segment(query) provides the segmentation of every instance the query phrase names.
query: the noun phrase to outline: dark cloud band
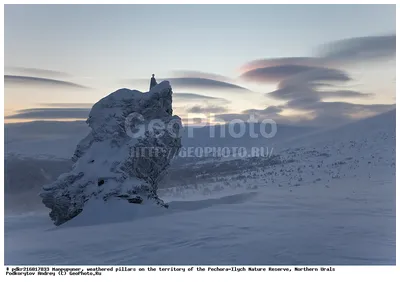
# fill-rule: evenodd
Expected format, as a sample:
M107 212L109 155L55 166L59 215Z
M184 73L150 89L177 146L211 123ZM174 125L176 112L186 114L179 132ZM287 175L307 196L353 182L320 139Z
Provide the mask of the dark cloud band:
M327 59L331 61L356 61L374 59L385 57L395 56L396 52L396 35L388 35L386 36L374 36L353 38L341 40L326 44L320 47L319 56Z
M89 108L33 108L29 109L19 110L16 114L11 115L4 117L7 119L85 119L88 117L90 110Z
M173 96L179 100L189 100L196 101L201 100L206 101L210 100L214 101L229 102L228 100L221 98L204 95L192 93L174 93Z
M224 107L216 106L194 106L188 109L187 108L187 112L192 113L205 113L203 114L210 113L220 113L225 112L228 110Z
M25 75L37 77L54 77L58 78L65 77L70 77L69 73L54 70L50 70L37 68L19 67L5 67L6 71L14 72Z
M60 80L51 79L39 77L26 76L8 75L4 75L4 77L5 85L32 86L46 86L59 87L68 88L85 89L89 89L88 87L78 84L66 81Z

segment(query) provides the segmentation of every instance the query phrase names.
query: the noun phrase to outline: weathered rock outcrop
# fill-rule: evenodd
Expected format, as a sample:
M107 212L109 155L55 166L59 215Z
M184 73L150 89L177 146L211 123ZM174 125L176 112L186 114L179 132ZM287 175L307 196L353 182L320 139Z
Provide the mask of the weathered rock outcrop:
M54 183L44 186L40 195L45 206L51 209L50 216L55 225L60 225L78 215L84 208L86 202L93 198L107 200L114 197L136 204L157 204L161 206L168 207L157 195L157 184L166 171L172 158L176 155L181 147L180 131L182 127L180 117L172 115L172 90L168 81L163 81L146 93L134 90L121 89L105 97L95 104L91 110L87 122L92 131L78 144L72 159L74 163L72 170L68 173L62 174Z

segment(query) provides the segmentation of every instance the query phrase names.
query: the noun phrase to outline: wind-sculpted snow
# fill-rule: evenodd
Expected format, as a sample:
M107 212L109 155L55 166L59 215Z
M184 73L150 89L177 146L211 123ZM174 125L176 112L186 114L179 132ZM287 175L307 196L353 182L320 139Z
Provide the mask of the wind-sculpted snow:
M50 216L56 225L60 225L81 213L87 201L94 197L106 201L111 198L116 197L124 199L131 203L140 203L152 202L162 206L168 207L157 195L158 183L166 171L172 159L180 149L181 145L180 131L182 126L180 118L172 115L172 90L168 81L164 81L152 88L150 92L144 93L135 90L123 89L118 90L102 99L93 106L86 122L92 130L78 145L72 158L74 163L71 171L62 175L53 183L43 187L43 191L40 195L45 206L51 209Z

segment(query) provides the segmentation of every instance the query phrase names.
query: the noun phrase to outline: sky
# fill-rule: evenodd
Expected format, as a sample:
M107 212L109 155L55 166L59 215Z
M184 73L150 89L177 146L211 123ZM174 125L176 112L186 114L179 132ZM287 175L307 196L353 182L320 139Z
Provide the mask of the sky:
M190 117L206 118L212 113L216 120L248 119L251 114L257 119L271 118L283 123L322 126L328 123L341 123L391 110L395 107L395 62L396 20L395 5L5 5L5 122L23 122L35 120L67 120L86 119L90 107L101 98L120 88L129 88L147 92L151 74L155 74L158 81L165 79L170 81L174 92L173 100L174 112L190 123Z

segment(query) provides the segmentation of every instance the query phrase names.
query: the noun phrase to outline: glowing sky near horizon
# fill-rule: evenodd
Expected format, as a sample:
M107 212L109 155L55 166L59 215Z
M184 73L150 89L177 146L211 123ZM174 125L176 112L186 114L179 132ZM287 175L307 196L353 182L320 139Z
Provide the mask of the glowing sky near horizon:
M226 113L240 113L248 109L263 109L269 106L283 105L285 101L264 95L277 89L278 82L253 82L237 78L241 75L240 67L253 60L289 57L315 57L319 47L324 44L344 39L395 34L395 5L168 5L5 5L5 74L53 79L83 85L90 89L66 87L61 84L50 86L41 83L5 83L5 116L13 115L24 109L39 108L52 108L54 104L73 103L78 107L80 103L87 106L119 88L135 88L145 92L149 82L141 83L139 79L149 79L153 72L158 78L171 77L174 71L192 71L216 74L230 78L229 83L250 89L252 92L239 92L233 89L212 89L194 86L174 86L174 92L191 93L215 97L222 100L197 101L174 100L175 112L183 115L188 107L199 105L226 107ZM366 63L348 64L337 68L347 72L354 79L342 86L349 90L376 94L368 97L333 97L323 101L341 101L362 104L395 104L395 58L385 58ZM33 120L37 118L5 119L6 123ZM288 114L295 113L296 109L287 108L280 113ZM40 73L41 70L57 71L53 73Z

